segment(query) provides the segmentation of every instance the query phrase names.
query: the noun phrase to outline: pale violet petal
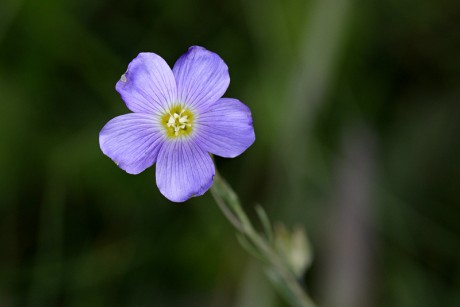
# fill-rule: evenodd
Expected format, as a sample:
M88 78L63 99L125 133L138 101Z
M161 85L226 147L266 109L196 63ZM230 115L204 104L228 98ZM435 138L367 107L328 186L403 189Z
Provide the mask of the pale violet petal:
M164 133L159 120L155 115L139 113L131 113L119 116L111 120L104 126L99 135L99 139L100 147L104 154L111 158L120 168L131 174L138 174L155 163L159 151L164 141Z
M194 143L192 139L180 139L166 142L165 142L158 155L156 167L156 180L159 190L165 197L174 202L182 202L192 197L202 195L210 188L215 172L214 165L210 155Z
M188 51L178 59L173 68L173 72L176 80L178 100L182 102L190 107L194 108L213 103L223 96L229 85L230 79L227 66L221 58L217 54L198 46L191 46Z
M129 109L134 112L157 114L162 114L169 109L170 105L176 101L177 93L175 80L172 71L166 62L159 56L154 53L140 53L136 58L131 61L126 72L116 84L116 89L119 93Z
M206 108L201 108L196 121L197 135L196 140L204 150L219 156L232 158L239 155L255 142L255 136L250 109L237 99L225 98L220 98L217 102Z

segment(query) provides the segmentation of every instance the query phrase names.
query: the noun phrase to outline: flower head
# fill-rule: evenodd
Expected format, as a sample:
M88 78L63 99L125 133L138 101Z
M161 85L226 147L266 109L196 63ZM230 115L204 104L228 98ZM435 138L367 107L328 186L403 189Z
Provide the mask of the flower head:
M161 193L171 201L182 202L194 196L202 195L210 188L215 172L214 165L209 153L224 157L235 157L245 151L255 140L250 109L237 99L221 98L227 89L230 81L227 65L218 55L201 47L193 46L177 60L172 70L161 57L153 53L141 53L129 64L128 69L115 86L129 109L133 112L116 117L108 122L100 132L99 139L101 150L121 168L131 174L137 174L156 163L156 181Z

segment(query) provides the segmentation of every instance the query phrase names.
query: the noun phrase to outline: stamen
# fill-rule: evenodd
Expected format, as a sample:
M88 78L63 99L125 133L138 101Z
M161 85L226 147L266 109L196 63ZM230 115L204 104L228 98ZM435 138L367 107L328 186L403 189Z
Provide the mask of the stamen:
M169 119L168 123L167 124L168 127L173 126L171 125L175 124L175 120L173 116L172 115Z
M166 123L166 127L171 128L172 128L175 136L179 136L179 133L183 130L187 129L187 127L191 127L192 126L189 119L189 115L183 115L185 111L187 110L183 109L178 113L177 111L173 113L172 114L169 110L167 113L169 115L169 119Z

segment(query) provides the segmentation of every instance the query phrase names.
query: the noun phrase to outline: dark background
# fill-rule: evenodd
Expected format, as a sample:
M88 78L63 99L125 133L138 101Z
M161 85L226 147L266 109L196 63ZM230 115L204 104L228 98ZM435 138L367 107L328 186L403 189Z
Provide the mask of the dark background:
M285 306L263 275L261 268L238 244L233 231L208 194L181 204L171 203L157 191L153 167L134 177L117 168L99 149L98 133L108 119L129 112L113 87L132 59L142 50L160 54L170 65L192 45L201 45L219 54L230 67L231 85L225 96L238 98L252 109L256 138L255 144L237 159L215 159L218 169L238 193L251 217L255 203L261 203L274 221L281 221L290 227L303 224L312 243L315 259L304 280L313 298L323 306L460 306L460 5L458 1L400 0L358 0L124 1L1 0L0 13L0 306Z

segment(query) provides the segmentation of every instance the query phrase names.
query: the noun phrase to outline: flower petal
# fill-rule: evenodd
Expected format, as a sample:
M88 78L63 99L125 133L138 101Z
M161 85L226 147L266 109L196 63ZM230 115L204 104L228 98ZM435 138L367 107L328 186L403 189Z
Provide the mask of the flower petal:
M191 107L198 107L204 104L213 103L223 96L229 85L230 79L228 72L228 67L218 55L199 46L191 46L188 51L178 59L173 68L173 72L175 77L177 86L178 100L185 103Z
M160 121L156 119L154 115L139 113L129 113L115 118L110 121L104 126L99 135L99 139L100 147L104 154L111 158L120 168L131 174L138 174L155 163L159 151L164 141L164 134L161 130Z
M156 180L159 190L165 197L174 202L182 202L192 197L202 195L210 188L215 172L213 161L208 153L204 151L191 140L180 139L176 141L166 142L161 149L157 159L156 172Z
M116 89L120 94L129 109L134 112L145 113L164 113L176 99L177 94L174 76L168 64L159 56L154 53L140 53L135 59L131 61L126 72L116 84Z
M254 129L252 123L252 116L249 108L237 99L225 98L221 98L216 103L209 106L209 109L200 114L196 121L197 123L197 141L204 150L219 156L232 158L239 155L252 145L255 140Z

